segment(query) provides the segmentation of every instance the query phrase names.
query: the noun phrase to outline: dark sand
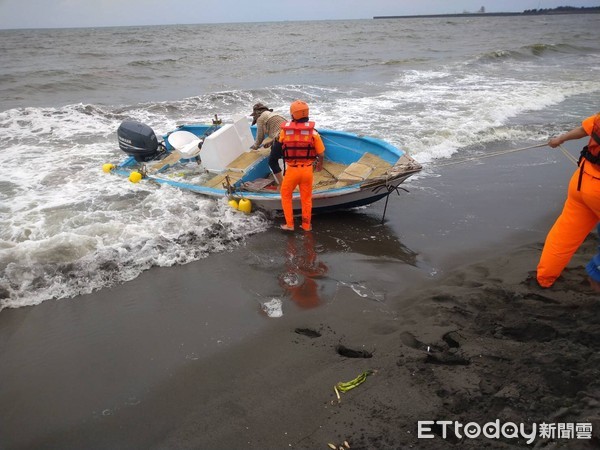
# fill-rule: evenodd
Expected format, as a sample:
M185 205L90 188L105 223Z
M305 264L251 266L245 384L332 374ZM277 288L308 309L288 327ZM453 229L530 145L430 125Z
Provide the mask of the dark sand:
M391 197L384 226L380 224L383 202L357 212L315 218L313 234L286 234L275 229L249 238L241 247L185 266L151 270L129 283L90 295L0 312L0 448L154 449L320 449L347 441L352 448L528 448L525 439L458 439L452 432L443 440L440 427L434 428L434 439L417 439L417 421L438 420L484 423L495 421L521 423L593 423L592 439L537 439L528 447L593 448L599 447L600 303L586 281L584 265L597 249L596 235L589 237L554 288L542 290L531 280L545 235L563 204L568 179L574 168L563 156L546 148L441 169L410 184L410 192ZM378 371L337 402L333 387L336 382L350 380L366 369ZM283 318L268 318L259 305L273 298L283 299ZM352 358L339 354L338 346L372 354L371 358ZM292 275L301 280L299 289L286 289L282 281Z

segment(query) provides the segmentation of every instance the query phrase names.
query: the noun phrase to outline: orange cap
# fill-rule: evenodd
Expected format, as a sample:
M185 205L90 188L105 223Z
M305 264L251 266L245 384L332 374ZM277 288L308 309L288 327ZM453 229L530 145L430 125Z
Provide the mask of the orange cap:
M309 108L306 102L300 100L296 100L291 104L290 109L290 113L293 119L296 120L309 117Z

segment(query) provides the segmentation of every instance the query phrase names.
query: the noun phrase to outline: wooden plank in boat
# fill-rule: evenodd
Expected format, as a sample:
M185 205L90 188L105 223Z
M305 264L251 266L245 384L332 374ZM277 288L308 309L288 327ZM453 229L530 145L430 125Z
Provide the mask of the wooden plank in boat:
M230 163L228 164L227 169L230 170L245 171L249 167L256 161L264 156L264 152L256 152L251 151L243 153Z
M389 170L392 166L387 167L376 167L373 171L369 176L368 178L370 179L380 177L385 175Z
M338 176L344 171L347 166L343 164L330 161L324 161L324 162L323 166L325 170L334 176Z
M328 174L324 171L319 172L315 172L313 176L313 188L323 189L327 186L336 183L337 179Z
M358 162L367 165L371 166L373 168L384 167L388 170L392 165L378 156L371 153L364 153Z
M154 173L160 170L166 166L175 164L182 158L182 154L177 150L175 150L167 156L161 160L155 163L151 164L147 164L148 173Z
M347 167L339 176L340 179L357 180L364 180L370 175L373 170L371 166L357 162L354 162Z
M203 184L204 186L218 189L223 188L223 184L227 176L229 176L230 182L232 185L243 177L243 173L234 171L227 171L218 174Z
M336 183L338 178L339 174L342 173L347 166L343 164L330 161L325 161L323 165L323 170L319 172L314 172L313 185L315 187L319 187L319 189L324 189L327 185Z
M242 183L242 188L249 191L263 191L266 187L271 185L274 183L274 179L270 178L260 178L258 179Z
M356 183L363 181L369 177L373 170L373 168L364 164L354 162L347 167L339 176L335 187L341 187Z
M369 178L375 178L384 175L392 166L392 165L378 156L370 153L365 153L358 162L369 166L374 169L368 177Z

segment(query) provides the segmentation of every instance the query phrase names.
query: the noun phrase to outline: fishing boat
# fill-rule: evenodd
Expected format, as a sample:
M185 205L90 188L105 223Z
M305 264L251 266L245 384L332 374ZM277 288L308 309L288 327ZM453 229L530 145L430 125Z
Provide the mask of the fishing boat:
M217 199L225 198L245 212L249 209L260 209L268 211L282 211L281 200L277 185L268 165L269 149L249 150L255 141L256 127L250 126L245 116L234 117L233 123L225 124L216 115L211 124L190 124L182 125L158 139L154 131L142 122L123 121L117 132L119 147L127 156L120 164L104 164L103 171L128 177L132 182L149 181L170 185ZM364 206L389 196L409 177L421 170L421 165L401 150L382 140L340 131L318 129L326 148L323 170L314 174L313 197L313 212L318 213ZM299 192L294 192L293 199L294 210L301 209Z

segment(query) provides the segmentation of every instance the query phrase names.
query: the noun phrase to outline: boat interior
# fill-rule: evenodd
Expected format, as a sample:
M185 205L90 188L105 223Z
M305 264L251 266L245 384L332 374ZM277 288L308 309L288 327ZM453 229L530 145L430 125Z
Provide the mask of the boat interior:
M164 158L147 166L148 174L162 175L172 168L176 170L182 160L186 162L200 162L204 175L199 184L208 188L220 189L234 187L242 190L258 192L272 192L277 190L277 185L268 165L270 149L264 148L254 151L249 149L255 142L246 118L242 116L235 119L233 124L224 125L211 134L203 138L200 146L194 146L193 138L199 141L197 129L183 127L165 139L166 142L179 142L181 147L194 148L194 154L186 153L186 149L182 149L168 146L170 153ZM356 161L336 161L334 148L326 141L326 155L322 171L314 173L313 187L315 191L339 188L367 180L385 177L394 164L374 154L358 150L351 157ZM399 159L406 158L408 163L409 158L403 156Z

